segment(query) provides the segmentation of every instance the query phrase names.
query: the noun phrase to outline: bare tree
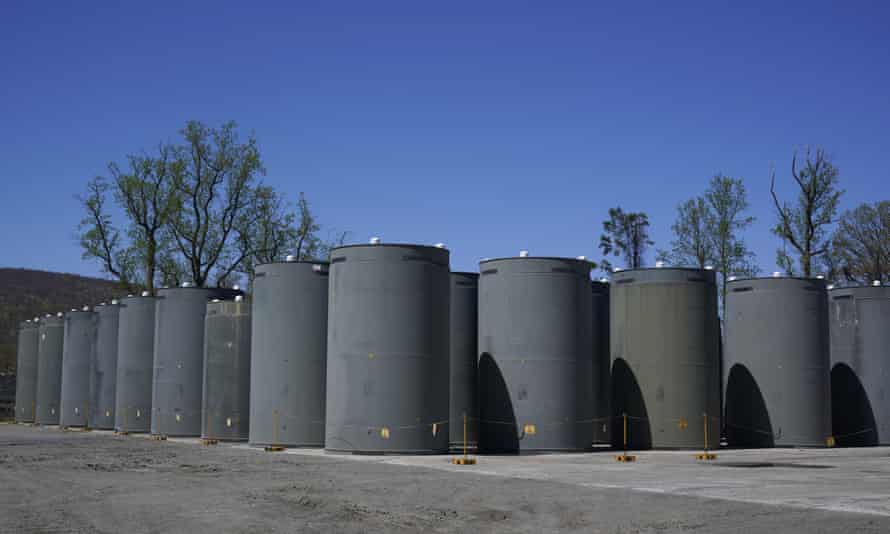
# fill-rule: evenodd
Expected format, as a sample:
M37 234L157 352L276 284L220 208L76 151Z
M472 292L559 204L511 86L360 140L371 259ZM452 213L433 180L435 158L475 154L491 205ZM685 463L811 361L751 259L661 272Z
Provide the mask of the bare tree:
M814 263L828 252L829 244L826 238L827 226L832 223L842 191L837 188L838 180L838 171L832 164L822 148L818 148L813 154L808 147L806 154L806 160L803 169L797 170L797 153L792 157L791 174L799 189L798 199L795 205L780 201L775 190L775 171L771 172L771 193L774 203L778 221L772 232L781 238L784 243L790 245L796 254L799 266L799 273L805 277L812 277ZM777 250L777 264L789 274L795 274L794 261L785 248Z
M604 232L601 236L599 246L604 256L601 266L606 271L611 270L611 264L607 258L611 255L623 258L627 268L638 268L643 266L645 252L653 243L648 234L649 221L646 213L625 212L619 207L609 209L609 219L603 222L603 228Z

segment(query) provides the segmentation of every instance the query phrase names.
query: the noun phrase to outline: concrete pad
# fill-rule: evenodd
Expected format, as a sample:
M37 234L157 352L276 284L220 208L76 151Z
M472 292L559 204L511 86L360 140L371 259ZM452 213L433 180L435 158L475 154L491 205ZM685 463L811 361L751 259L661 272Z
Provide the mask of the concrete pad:
M637 461L633 463L617 463L612 452L516 456L477 456L478 463L474 466L455 465L450 461L454 456L367 455L329 454L320 449L289 449L278 454L334 457L353 461L429 468L459 473L565 483L582 487L624 489L634 491L842 512L851 512L890 516L890 447L853 449L789 449L719 450L715 461L703 462L695 459L696 451L636 451Z

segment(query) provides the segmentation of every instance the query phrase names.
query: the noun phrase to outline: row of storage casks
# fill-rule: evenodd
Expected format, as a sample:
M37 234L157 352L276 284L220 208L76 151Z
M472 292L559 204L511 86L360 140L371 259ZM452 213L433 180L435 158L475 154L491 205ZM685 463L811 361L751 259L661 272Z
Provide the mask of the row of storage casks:
M214 374L214 368L205 369L205 352L211 364L218 350L214 346L203 348L205 327L212 331L216 322L217 297L230 298L240 292L223 289L201 289L187 286L180 288L164 288L155 298L145 293L109 303L23 322L19 332L16 414L17 421L49 425L118 430L122 432L159 432L174 420L169 428L172 435L193 435L200 426L202 380Z
M529 257L525 255L480 262L480 273L450 273L448 250L439 246L372 244L336 248L329 263L281 262L257 267L252 307L229 290L178 288L160 290L159 296L128 297L115 307L98 306L95 348L90 349L87 311L53 317L23 326L20 341L20 385L16 416L27 422L28 394L34 389L37 423L50 424L57 408L64 426L113 424L119 430L248 440L255 445L324 447L331 451L436 453L467 446L487 452L589 451L597 443L636 448L691 448L718 443L722 428L730 446L819 446L833 434L840 445L887 443L890 398L885 400L890 287L827 289L824 281L780 277L731 281L727 286L725 351L722 355L714 271L661 268L618 271L609 283L590 281L590 263L582 259ZM117 395L97 392L103 312L120 322L116 347ZM37 386L29 389L29 363L36 360ZM49 393L57 387L63 399L55 404Z

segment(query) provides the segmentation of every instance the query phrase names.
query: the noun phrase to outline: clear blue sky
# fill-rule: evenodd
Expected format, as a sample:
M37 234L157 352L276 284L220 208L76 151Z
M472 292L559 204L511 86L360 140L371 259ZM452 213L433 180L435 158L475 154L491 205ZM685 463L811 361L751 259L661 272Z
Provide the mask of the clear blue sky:
M355 242L378 234L386 241L448 243L454 269L475 270L479 258L510 255L525 247L537 255L594 255L602 221L611 206L650 213L656 245L666 248L678 202L702 192L710 176L718 172L745 178L757 222L746 236L764 270L772 272L777 241L768 231L773 219L768 183L770 163L776 163L782 190L791 193L789 167L794 146L824 145L841 171L844 208L890 196L890 5L886 2L702 2L697 5L668 2L618 2L618 8L595 2L293 2L255 6L253 2L48 2L8 0L0 3L0 175L2 190L0 264L96 275L98 266L83 260L74 233L82 212L73 196L108 163L172 137L191 118L215 124L231 119L257 135L268 171L267 180L294 198L304 190L326 228L349 230Z

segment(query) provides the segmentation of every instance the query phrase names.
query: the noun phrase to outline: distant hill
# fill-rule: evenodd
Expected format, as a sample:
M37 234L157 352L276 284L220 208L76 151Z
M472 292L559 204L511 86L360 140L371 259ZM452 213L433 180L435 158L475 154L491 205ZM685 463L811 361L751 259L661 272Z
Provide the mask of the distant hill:
M48 313L54 313L108 301L123 294L124 290L116 282L70 274L15 268L0 268L0 373L12 372L16 364L17 327L21 321Z

